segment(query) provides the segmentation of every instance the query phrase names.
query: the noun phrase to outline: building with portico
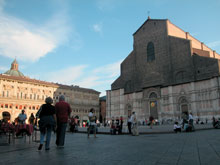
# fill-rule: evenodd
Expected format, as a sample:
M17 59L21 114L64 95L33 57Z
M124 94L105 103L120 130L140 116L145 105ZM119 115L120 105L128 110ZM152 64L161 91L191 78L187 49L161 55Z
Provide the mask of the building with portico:
M9 70L2 74L0 74L0 120L4 118L12 122L15 120L24 108L26 114L28 119L30 117L31 113L36 114L40 106L45 103L45 98L49 97L53 98L55 104L59 99L59 95L64 95L66 101L70 104L72 111L71 116L75 117L77 116L80 121L88 121L88 115L90 108L95 108L95 114L99 117L99 96L100 92L90 89L86 88L82 88L78 86L57 84L55 83L38 80L30 78L26 76L18 70L19 66L16 59L12 62L10 70Z

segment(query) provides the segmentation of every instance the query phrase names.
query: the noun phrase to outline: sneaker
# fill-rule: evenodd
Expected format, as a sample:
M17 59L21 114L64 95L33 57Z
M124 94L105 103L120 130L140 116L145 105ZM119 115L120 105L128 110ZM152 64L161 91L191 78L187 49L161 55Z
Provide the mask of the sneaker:
M38 150L41 150L43 146L43 144L40 144L38 148Z
M44 149L47 151L51 149L49 148Z

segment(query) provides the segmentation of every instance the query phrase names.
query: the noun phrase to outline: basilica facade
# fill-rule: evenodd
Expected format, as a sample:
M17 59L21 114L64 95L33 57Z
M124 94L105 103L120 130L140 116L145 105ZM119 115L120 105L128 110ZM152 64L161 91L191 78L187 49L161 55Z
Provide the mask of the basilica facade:
M86 120L88 119L88 115L90 108L94 108L97 116L99 116L99 94L101 93L92 89L82 88L78 86L71 86L53 83L38 80L29 78L30 77L25 76L19 71L18 67L18 63L15 59L11 65L11 69L4 73L5 74L0 74L0 119L4 118L11 122L13 122L15 119L21 112L21 110L25 110L28 119L31 113L36 114L40 106L45 103L45 98L50 97L54 99L54 104L57 102L60 95L65 95L66 101L70 104L72 111L71 116L75 117L76 115L80 121Z
M211 119L213 116L220 117L220 96L219 92L220 86L220 55L198 40L172 23L167 19L152 19L148 18L140 28L133 34L134 42L132 51L121 64L121 75L111 84L111 90L107 90L107 118L110 119L122 116L126 119L135 110L139 121L144 121L151 116L161 121L172 120L180 120L182 113L192 113L194 117L199 118L202 120Z

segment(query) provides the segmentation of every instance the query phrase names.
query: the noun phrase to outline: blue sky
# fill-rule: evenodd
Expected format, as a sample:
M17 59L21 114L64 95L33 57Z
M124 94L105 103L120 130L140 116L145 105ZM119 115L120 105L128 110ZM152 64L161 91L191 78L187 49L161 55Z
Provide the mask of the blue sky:
M15 56L19 64L19 69L23 74L32 78L43 80L51 82L56 82L69 85L78 85L82 87L91 88L101 92L101 95L105 95L105 90L109 90L111 83L120 75L120 64L133 49L133 38L132 34L147 20L149 10L151 19L168 19L173 23L210 47L220 54L220 23L219 19L220 15L220 0L122 0L0 0L0 73L4 73L9 67Z

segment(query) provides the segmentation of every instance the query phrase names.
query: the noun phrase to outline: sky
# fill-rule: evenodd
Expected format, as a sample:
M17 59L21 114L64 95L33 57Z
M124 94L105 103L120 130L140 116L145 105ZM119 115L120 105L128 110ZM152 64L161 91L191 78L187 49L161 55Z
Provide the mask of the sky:
M51 82L69 85L75 85L86 88L90 88L101 92L100 96L104 96L107 90L111 90L111 85L117 78L120 74L120 64L129 54L133 49L133 33L146 21L149 15L153 19L169 19L171 22L190 34L220 54L220 0L0 0L0 74L10 69L12 61L16 58L19 64L19 70L26 76L36 79Z

